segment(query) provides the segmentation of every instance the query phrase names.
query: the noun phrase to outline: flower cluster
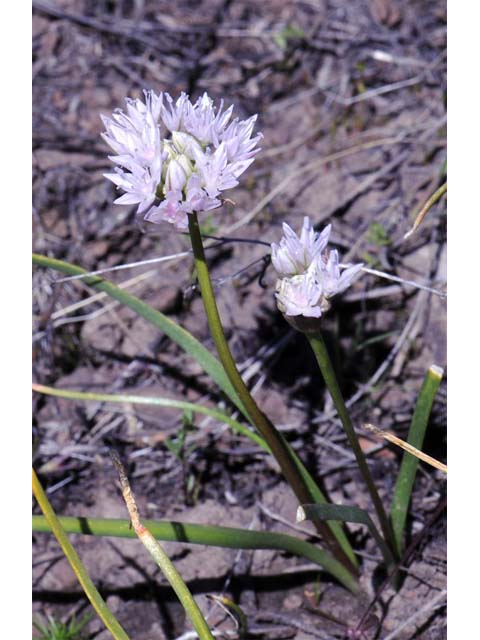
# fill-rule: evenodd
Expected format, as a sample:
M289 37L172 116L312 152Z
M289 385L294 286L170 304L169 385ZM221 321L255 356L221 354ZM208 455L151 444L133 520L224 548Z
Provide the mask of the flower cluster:
M279 244L271 244L271 259L278 276L276 295L278 308L288 318L299 316L310 318L318 318L331 307L330 299L335 295L342 292L349 287L363 266L361 263L350 266L341 271L337 250L327 250L331 229L330 224L320 233L315 232L308 217L305 216L300 236L295 233L287 223L283 224L283 236Z
M188 213L208 211L221 205L221 192L236 186L240 175L249 167L259 149L255 148L262 135L252 136L256 115L246 120L231 119L233 107L223 110L223 100L217 108L206 93L193 104L184 92L175 102L168 93L155 94L152 90L145 93L145 101L126 98L126 114L121 110L115 111L111 118L101 116L106 130L102 136L116 154L108 157L116 166L114 172L104 175L126 193L114 201L125 205L138 204L137 212L155 224L166 220L182 230L188 228Z

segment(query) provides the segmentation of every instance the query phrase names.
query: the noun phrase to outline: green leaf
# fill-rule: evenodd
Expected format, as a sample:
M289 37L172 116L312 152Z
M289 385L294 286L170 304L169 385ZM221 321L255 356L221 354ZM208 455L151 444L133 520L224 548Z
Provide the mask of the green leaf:
M395 486L390 515L396 544L399 553L403 546L403 534L406 522L409 504L419 463L419 459L405 450ZM443 369L433 364L426 373L418 398L408 435L407 442L421 451L434 399L437 392L443 376Z
M276 45L284 52L287 48L290 40L301 38L305 37L305 32L300 28L294 25L288 24L285 28L274 34L273 39Z
M247 437L267 452L270 453L270 449L261 437L244 425L235 420L226 414L218 410L187 402L168 398L143 396L126 394L110 394L87 392L69 389L59 389L43 385L33 384L32 389L39 393L63 398L73 400L103 402L123 403L140 404L173 408L191 412L210 416L228 425L236 432ZM178 438L175 443L178 444Z
M228 598L214 594L210 594L208 597L217 603L235 622L239 640L243 640L247 634L248 630L248 619L241 607Z
M313 520L317 518L327 521L332 520L362 524L367 526L372 536L377 543L384 558L386 566L393 566L395 562L391 552L368 513L364 510L356 506L324 504L299 505L297 512L297 523L306 520Z
M47 614L47 622L43 622L40 618L32 622L34 629L42 635L35 637L35 640L85 640L86 636L83 629L92 618L92 614L87 614L77 621L74 615L69 622L64 623Z
M286 534L220 526L211 526L172 521L141 520L143 524L158 540L240 549L275 549L289 552L303 557L317 564L333 575L341 584L354 593L358 592L359 586L355 578L329 553L308 542ZM106 519L65 516L58 518L65 532L99 536L109 536L127 538L136 538L136 533L131 527L130 519ZM50 527L44 516L32 516L32 530L39 532L50 532Z

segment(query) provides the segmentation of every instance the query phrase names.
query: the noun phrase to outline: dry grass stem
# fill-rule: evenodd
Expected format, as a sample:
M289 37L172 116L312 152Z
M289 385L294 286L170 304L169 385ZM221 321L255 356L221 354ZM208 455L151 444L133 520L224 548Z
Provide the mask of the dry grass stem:
M369 423L365 423L363 427L368 430L394 444L421 460L447 474L447 466L430 456L424 453L420 450L414 447L407 442L399 438L393 434L383 430Z

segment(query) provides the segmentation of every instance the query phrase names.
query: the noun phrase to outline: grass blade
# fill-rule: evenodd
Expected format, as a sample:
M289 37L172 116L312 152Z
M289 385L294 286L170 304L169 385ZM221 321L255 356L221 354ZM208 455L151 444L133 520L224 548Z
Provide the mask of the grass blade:
M370 516L366 511L356 506L325 504L300 505L297 512L297 523L306 520L311 520L317 517L324 520L338 520L347 523L347 522L362 524L368 527L369 531L379 547L387 567L393 566L395 562L394 558L388 546L385 542Z
M399 553L403 546L403 534L415 478L419 462L418 458L406 451L404 454L395 486L390 515L396 544ZM425 377L418 398L407 439L409 445L421 450L434 399L443 376L443 369L435 365L431 365Z
M212 632L194 598L173 563L152 534L140 520L138 509L124 468L117 453L111 450L111 458L118 473L123 497L127 507L131 522L136 534L161 570L175 592L198 635L200 640L213 640Z
M221 411L192 403L178 400L158 397L141 396L125 394L110 394L86 392L75 390L60 389L38 384L32 384L33 391L47 395L73 400L102 402L123 403L140 404L173 408L177 408L181 410L207 415L227 424L236 432L249 438L268 453L270 453L268 446L261 437L244 425L240 423Z
M116 640L129 640L128 636L112 613L110 611L93 583L74 548L68 538L60 520L56 515L42 487L34 470L32 468L32 482L33 492L38 503L44 515L43 517L49 528L53 532L83 589L89 600L102 621L115 639Z
M327 552L310 543L287 534L248 530L240 528L202 525L175 521L144 520L143 524L159 540L237 549L274 549L288 552L305 558L318 565L328 572L354 594L359 590L358 583L346 569ZM110 519L61 516L59 521L66 532L90 535L126 538L137 538L129 519ZM38 532L52 532L49 523L44 516L32 516L32 530Z
M159 311L109 281L97 276L92 276L82 279L86 284L106 293L132 309L139 315L158 328L196 360L244 415L248 417L242 403L217 359L192 335ZM51 268L69 275L76 275L86 273L81 267L59 260L36 254L32 254L33 264L47 268Z

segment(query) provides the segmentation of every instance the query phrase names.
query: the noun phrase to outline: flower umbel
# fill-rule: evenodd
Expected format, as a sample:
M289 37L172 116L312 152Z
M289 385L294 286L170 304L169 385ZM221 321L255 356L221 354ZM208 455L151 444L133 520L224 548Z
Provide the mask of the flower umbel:
M144 214L145 219L155 223L170 222L178 229L185 230L188 225L188 213L212 210L222 204L221 192L237 186L239 177L250 165L259 149L255 147L263 135L259 134L252 138L253 129L257 115L241 122L237 118L231 121L233 106L224 111L222 100L217 108L206 92L193 104L184 92L175 102L167 92L156 95L153 91L145 91L145 101L126 99L126 113L120 110L115 111L111 118L101 116L106 129L102 136L116 154L108 158L117 165L114 172L104 175L126 193L114 202L125 205L138 204L137 213Z
M327 246L331 230L330 224L320 233L315 232L309 218L305 216L300 237L295 233L288 224L283 224L284 235L279 244L272 244L271 249L272 263L279 277L276 287L277 306L287 319L302 316L306 318L320 318L331 306L330 299L350 286L363 267L362 263L348 266L341 272L337 250L328 250ZM298 326L302 331L306 328Z

